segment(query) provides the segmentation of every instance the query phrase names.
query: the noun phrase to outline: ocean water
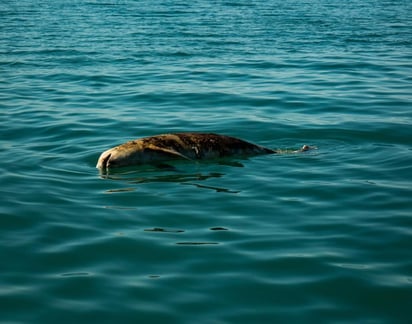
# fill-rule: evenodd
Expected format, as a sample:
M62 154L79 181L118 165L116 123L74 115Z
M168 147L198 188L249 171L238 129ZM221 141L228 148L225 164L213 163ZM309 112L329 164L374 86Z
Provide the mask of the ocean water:
M405 0L282 0L107 1L59 0L53 1L3 0L0 4L0 323L412 323L412 2ZM298 154L280 154L202 163L180 162L167 170L149 166L121 169L104 176L94 167L101 152L130 139L177 131L214 132L238 137L271 148L295 149L306 143L318 149Z

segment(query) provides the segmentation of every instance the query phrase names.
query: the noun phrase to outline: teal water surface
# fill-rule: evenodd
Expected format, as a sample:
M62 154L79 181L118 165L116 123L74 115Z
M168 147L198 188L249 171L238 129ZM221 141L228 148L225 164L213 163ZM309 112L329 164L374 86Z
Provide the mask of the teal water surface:
M8 0L0 2L0 200L0 323L412 323L412 131L412 6L410 1L343 0L156 1ZM235 136L272 148L295 149L306 143L319 149L299 154L271 155L200 163L180 162L165 170L150 166L122 169L104 176L94 167L101 152L130 139L175 131L215 132Z

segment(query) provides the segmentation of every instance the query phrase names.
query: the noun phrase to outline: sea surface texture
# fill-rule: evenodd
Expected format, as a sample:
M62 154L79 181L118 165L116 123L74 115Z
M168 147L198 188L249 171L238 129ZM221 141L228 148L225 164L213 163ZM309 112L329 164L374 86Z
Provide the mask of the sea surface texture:
M236 324L257 323L412 323L412 2L408 0L203 0L117 1L49 0L2 0L0 8L0 322L11 324L131 323ZM101 173L95 166L100 153L125 141L151 135L182 131L213 132L237 137L287 153L201 162L180 161L167 165L146 165ZM290 153L305 144L318 147L304 153Z

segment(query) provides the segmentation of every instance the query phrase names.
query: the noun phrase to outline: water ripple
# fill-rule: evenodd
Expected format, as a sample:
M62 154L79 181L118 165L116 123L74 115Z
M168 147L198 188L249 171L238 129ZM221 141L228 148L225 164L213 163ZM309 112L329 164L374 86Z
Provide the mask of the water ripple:
M377 323L410 322L411 268L410 256L412 227L411 208L411 50L411 1L272 1L112 1L21 1L1 1L0 66L0 191L0 256L2 263L0 282L0 312L5 323L104 322L141 323L369 322ZM287 152L308 143L319 148L302 154L280 154L202 163L178 163L162 168L148 166L101 172L94 167L100 152L133 138L178 131L219 132Z

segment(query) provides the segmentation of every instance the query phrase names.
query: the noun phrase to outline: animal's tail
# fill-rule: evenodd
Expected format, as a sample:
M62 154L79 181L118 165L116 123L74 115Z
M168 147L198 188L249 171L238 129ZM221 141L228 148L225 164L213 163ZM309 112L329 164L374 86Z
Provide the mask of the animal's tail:
M299 153L311 150L317 149L317 147L315 146L303 145L300 149L296 150L287 149L281 150L276 150L277 153Z
M315 146L311 146L304 144L306 145L304 145L298 150L294 151L294 153L298 153L307 151L312 150L314 150L318 148Z
M302 152L310 150L315 148L316 147L312 147L310 146L305 144L305 145L302 146L300 150L296 151L298 152Z

